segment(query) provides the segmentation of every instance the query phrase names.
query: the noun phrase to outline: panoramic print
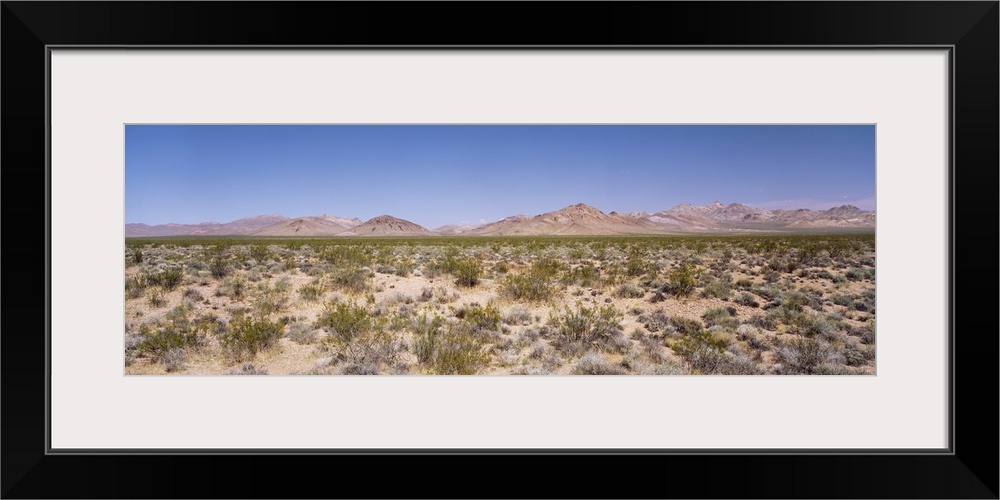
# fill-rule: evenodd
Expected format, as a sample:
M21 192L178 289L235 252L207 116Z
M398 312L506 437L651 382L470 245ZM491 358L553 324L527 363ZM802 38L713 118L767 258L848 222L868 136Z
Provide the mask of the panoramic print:
M641 375L873 375L875 371L875 126L865 125L125 125L124 316L124 372L129 375Z

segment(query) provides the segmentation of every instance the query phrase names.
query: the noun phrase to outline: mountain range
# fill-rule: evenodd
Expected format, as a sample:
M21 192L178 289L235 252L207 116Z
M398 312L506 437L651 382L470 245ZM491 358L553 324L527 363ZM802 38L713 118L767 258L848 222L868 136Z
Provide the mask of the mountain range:
M742 233L828 229L875 229L875 212L862 210L852 205L845 205L823 210L774 210L757 208L738 203L723 204L716 202L710 205L698 206L684 203L659 212L605 213L594 207L581 203L534 216L517 215L484 224L448 225L430 230L412 222L389 215L381 215L363 222L359 219L326 215L292 218L279 215L264 215L245 218L226 223L210 222L195 224L176 224L150 225L135 223L125 225L125 237L208 235L333 237L368 236L423 236L446 235L493 236L516 235L619 235L713 233Z

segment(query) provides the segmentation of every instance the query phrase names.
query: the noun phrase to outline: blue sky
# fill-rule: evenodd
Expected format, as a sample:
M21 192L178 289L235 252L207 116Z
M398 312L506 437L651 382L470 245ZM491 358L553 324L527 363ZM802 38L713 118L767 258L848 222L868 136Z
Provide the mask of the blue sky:
M683 202L699 205L736 202L767 208L828 208L848 203L870 210L875 208L875 126L869 125L810 126L538 125L127 125L125 133L125 223L143 222L147 224L225 222L254 215L277 214L293 217L327 214L366 219L382 214L394 215L433 229L445 224L488 222L515 214L534 215L582 202L607 212L661 211Z

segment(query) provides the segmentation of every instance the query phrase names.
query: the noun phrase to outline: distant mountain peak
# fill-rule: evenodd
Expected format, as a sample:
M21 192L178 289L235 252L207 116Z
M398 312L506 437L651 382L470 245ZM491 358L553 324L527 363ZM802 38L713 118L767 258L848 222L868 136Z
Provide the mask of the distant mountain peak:
M604 215L604 213L598 209L589 205L582 203L576 203L578 204L571 205L557 211L557 213L577 214L598 215Z
M432 235L434 233L421 226L410 221L386 214L383 214L372 218L365 222L342 233L343 236L386 236L395 235L400 236L423 235Z

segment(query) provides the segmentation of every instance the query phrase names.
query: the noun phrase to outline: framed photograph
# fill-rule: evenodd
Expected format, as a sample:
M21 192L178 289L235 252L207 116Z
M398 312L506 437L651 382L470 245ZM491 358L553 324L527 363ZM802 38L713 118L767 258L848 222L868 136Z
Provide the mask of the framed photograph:
M997 151L997 3L658 3L608 7L639 28L602 40L580 26L561 34L538 25L519 40L488 29L474 34L440 23L439 40L404 22L439 12L474 15L475 6L284 3L115 4L4 2L4 165L15 192L45 191L44 207L8 206L8 229L36 235L36 255L8 245L9 263L35 259L46 275L38 290L8 299L8 319L45 318L7 331L4 341L4 496L209 496L183 470L240 470L249 458L269 471L253 483L215 478L215 495L304 496L281 480L312 460L348 472L391 464L400 486L347 485L337 496L453 494L443 486L420 486L423 465L537 463L557 455L613 474L559 492L570 495L733 497L997 497L996 433L970 421L996 415L996 391L956 387L961 380L996 380L996 336L970 333L996 327L955 306L988 293L970 276L987 275L996 247L966 240L995 242ZM654 478L654 491L621 486L622 473ZM83 466L90 472L88 481L51 481ZM510 483L490 495L540 496ZM608 12L583 3L578 14L606 20ZM740 470L740 481L718 481L722 470ZM685 21L715 19L697 32ZM520 20L516 5L499 17Z

